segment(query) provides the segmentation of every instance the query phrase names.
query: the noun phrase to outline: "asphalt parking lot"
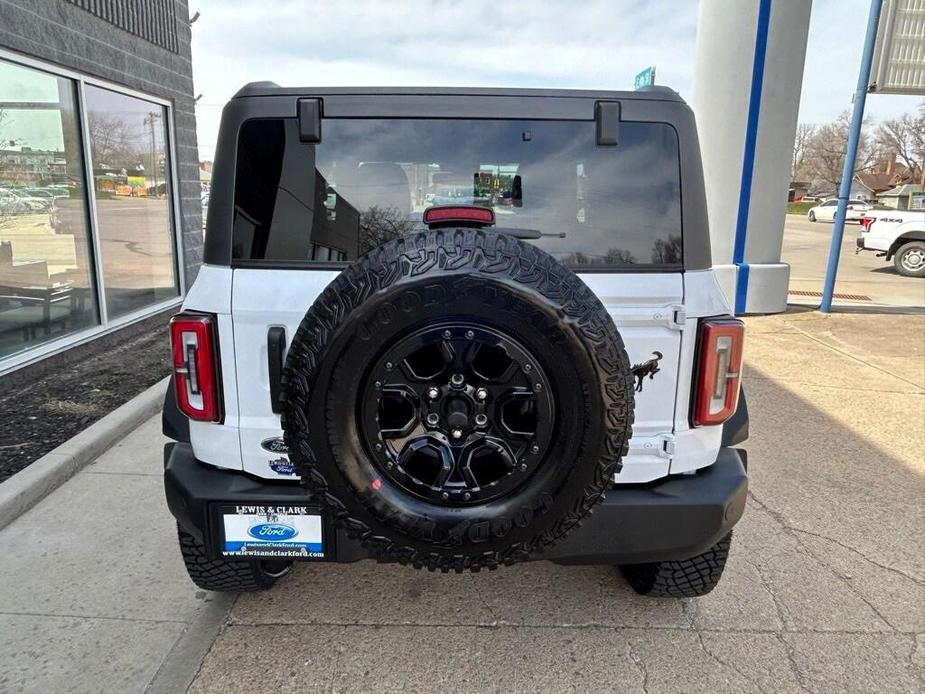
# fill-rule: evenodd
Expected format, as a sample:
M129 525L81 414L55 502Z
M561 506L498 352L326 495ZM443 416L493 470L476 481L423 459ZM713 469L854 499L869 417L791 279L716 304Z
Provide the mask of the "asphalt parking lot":
M197 590L184 576L161 491L159 422L150 421L0 533L0 692L179 692L217 692L568 691L921 692L925 686L925 535L925 316L889 312L821 314L797 310L782 316L749 319L746 385L752 418L750 452L751 498L736 533L729 567L719 589L703 599L681 601L638 598L610 567L561 567L542 562L476 575L440 575L366 562L350 565L300 565L271 592L230 598Z
M836 299L836 304L858 306L882 305L912 307L925 307L925 283L919 278L910 278L899 275L891 263L869 251L856 254L856 239L860 231L859 224L852 222L845 225L835 293L865 297L861 299ZM781 260L791 265L790 284L790 303L818 306L824 279L833 226L831 222L809 222L805 216L786 215ZM810 292L809 296L794 292Z

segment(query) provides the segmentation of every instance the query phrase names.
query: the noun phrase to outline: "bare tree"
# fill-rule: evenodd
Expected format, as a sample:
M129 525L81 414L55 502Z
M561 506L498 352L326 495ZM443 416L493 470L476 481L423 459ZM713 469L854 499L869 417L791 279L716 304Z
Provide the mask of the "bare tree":
M925 167L925 101L920 106L917 114L905 114L898 118L884 121L877 129L874 142L882 154L888 157L895 157L908 169L910 180L916 181L920 178Z
M622 265L635 264L636 262L634 257L628 250L617 248L609 248L604 257L604 263L610 265Z
M5 124L9 121L9 114L2 108L0 108L0 146L6 146L7 142L3 138L3 133Z
M91 111L87 120L92 160L95 167L105 164L113 165L117 162L124 164L138 159L138 148L135 135L126 121L119 117L100 112Z
M9 147L13 147L21 145L21 141L7 138L5 131L5 125L10 121L10 115L4 109L0 108L0 151ZM10 183L12 165L7 162L4 156L0 153L0 186L4 186ZM6 228L12 224L13 220L12 210L4 206L0 206L0 229Z
M359 251L361 255L391 240L413 231L415 224L396 208L392 206L379 207L374 205L360 214L359 229L360 227Z
M603 256L597 255L591 255L581 252L574 252L568 255L563 261L566 265L595 265L599 264L614 265L627 265L636 263L634 256L627 250L613 247L607 250Z
M806 171L811 177L824 181L837 187L840 182L845 159L851 118L848 111L843 111L835 121L817 127L806 143L805 148ZM854 169L854 173L870 169L875 159L874 150L867 135L862 128ZM868 125L866 120L862 126Z
M796 132L792 157L791 174L791 181L800 180L805 174L804 167L807 145L814 134L816 129L815 125L807 123L800 123L797 128Z
M681 236L669 235L668 239L666 240L660 238L655 240L651 256L651 262L655 264L676 265L682 263L682 241Z
M10 114L0 107L0 150L20 146L24 144L22 139L15 139L7 137L5 132L6 126L10 121ZM2 157L0 157L0 174L7 165L5 163Z

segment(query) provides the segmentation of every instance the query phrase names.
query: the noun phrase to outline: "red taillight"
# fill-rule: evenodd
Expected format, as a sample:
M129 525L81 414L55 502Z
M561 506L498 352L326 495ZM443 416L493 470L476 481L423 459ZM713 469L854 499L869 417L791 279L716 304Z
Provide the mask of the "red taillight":
M701 323L699 372L695 393L692 423L695 427L722 424L736 412L741 374L744 325L741 321L730 318L709 318Z
M486 225L492 225L496 222L493 210L485 207L464 205L447 205L445 206L434 206L426 209L423 214L423 222L428 225L437 224L450 224L456 222L470 223L474 222Z
M872 224L877 218L869 216L865 216L861 218L860 223L862 227L865 231L869 231Z
M222 417L217 370L214 319L210 316L184 313L173 317L170 322L170 332L177 403L180 411L193 420L215 422L221 421Z

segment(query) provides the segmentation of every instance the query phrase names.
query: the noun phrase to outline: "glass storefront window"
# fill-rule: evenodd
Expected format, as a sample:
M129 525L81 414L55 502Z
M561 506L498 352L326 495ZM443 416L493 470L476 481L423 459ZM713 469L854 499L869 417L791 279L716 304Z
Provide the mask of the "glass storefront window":
M87 215L84 167L77 117L75 83L71 80L0 60L0 359L99 323L92 269L92 256Z
M158 104L87 84L84 93L96 203L96 210L106 306L109 318L117 317L176 296L179 292L176 274L169 178L169 164L166 148L167 136L166 109Z

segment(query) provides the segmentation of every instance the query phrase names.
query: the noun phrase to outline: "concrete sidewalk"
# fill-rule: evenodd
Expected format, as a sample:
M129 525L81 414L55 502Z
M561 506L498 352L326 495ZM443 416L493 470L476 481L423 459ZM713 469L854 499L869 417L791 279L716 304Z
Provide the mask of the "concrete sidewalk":
M194 693L409 691L478 692L563 691L922 692L925 685L925 316L874 313L832 314L796 311L780 316L749 319L746 386L751 414L749 506L735 534L730 562L720 587L706 598L682 601L639 598L611 567L562 567L540 562L474 575L437 575L389 565L300 565L272 591L230 599L198 591L185 575L161 488L161 436L154 418L0 533L0 692L182 692L191 678Z
M186 576L177 547L175 526L164 501L162 443L159 415L151 419L38 504L0 532L0 678L0 692L118 694L146 691L183 692L226 614L231 601L228 596L198 591Z

